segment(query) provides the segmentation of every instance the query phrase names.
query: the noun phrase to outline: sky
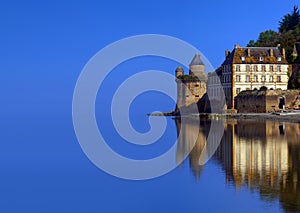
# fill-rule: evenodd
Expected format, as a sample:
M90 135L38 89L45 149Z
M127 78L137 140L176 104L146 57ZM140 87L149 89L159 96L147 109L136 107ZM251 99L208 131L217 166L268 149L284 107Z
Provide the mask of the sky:
M1 37L0 44L1 86L2 106L7 109L20 111L22 115L29 109L36 108L36 112L44 113L39 104L48 104L56 102L64 103L59 106L55 105L53 108L69 110L69 105L76 81L82 69L91 57L107 45L125 37L142 34L163 34L179 38L197 47L208 59L215 68L219 66L224 59L226 49L233 49L234 44L238 43L244 47L250 39L256 39L261 31L269 29L276 30L281 17L291 11L294 5L299 3L294 0L288 1L284 0L246 1L218 1L214 0L206 1L189 0L185 1L160 1L156 0L150 1L138 1L134 0L122 1L111 0L108 1L2 1L0 9L0 17ZM23 100L23 106L20 110L17 104L11 104L16 100ZM171 67L167 72L173 73L175 68Z

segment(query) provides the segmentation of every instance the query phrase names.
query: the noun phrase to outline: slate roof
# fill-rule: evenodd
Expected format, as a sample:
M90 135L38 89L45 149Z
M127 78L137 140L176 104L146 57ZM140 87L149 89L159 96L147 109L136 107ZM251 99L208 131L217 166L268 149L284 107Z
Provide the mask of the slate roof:
M282 55L279 48L277 47L237 47L228 55L222 65L232 64L289 64L286 60ZM260 57L263 57L263 61L260 61ZM281 57L281 61L278 61L278 57ZM242 57L246 58L244 59L246 60L242 61ZM248 54L248 50L250 54L249 56ZM272 50L273 52L273 57L272 54Z
M204 65L203 60L202 62L201 55L198 53L196 53L190 64L190 66L197 65Z

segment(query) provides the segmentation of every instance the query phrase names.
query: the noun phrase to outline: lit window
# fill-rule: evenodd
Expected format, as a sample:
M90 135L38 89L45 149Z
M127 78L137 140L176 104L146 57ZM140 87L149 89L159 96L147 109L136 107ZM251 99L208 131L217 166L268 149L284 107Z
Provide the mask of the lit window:
M274 71L274 69L273 65L270 65L270 71Z
M236 78L236 82L240 82L240 75L237 75Z
M262 80L260 81L265 82L265 76L263 74L261 78Z
M245 57L243 55L241 58L242 61L245 61Z
M259 57L259 61L262 61L260 62L264 61L264 58L263 57Z
M263 72L266 71L266 66L264 65L262 65L261 68Z
M240 70L240 65L236 65L236 71L239 72Z
M280 72L281 72L281 66L279 64L277 67L277 71Z
M278 57L277 60L279 62L282 60L281 57Z
M250 82L250 75L246 75L246 82Z
M281 76L277 76L277 82L281 82Z
M270 80L269 78L270 82L271 82L275 81L273 80L273 76L270 76Z

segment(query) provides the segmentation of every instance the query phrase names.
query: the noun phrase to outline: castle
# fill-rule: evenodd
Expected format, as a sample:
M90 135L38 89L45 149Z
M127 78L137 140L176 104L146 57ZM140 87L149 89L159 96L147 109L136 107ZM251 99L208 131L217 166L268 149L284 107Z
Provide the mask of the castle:
M177 67L176 71L175 71L177 86L177 105L176 110L181 107L188 106L193 103L197 103L199 100L206 92L207 75L205 73L205 66L201 58L200 54L196 53L189 66L189 74L187 75L184 74L184 70L181 66ZM186 90L188 89L189 91Z
M280 51L280 46L274 47L240 47L237 43L232 51L226 50L225 53L225 59L221 66L214 72L205 74L205 66L199 54L197 53L192 60L189 66L189 74L185 75L182 67L178 67L175 72L177 85L177 104L175 112L182 107L186 107L193 103L198 103L198 109L205 109L208 104L219 105L222 109L225 104L225 109L237 109L238 107L235 103L235 99L240 92L248 90L259 90L263 88L267 90L287 90L289 77L288 75L289 65L286 59L285 49L283 47ZM225 101L223 98L225 94ZM200 100L203 96L204 98Z

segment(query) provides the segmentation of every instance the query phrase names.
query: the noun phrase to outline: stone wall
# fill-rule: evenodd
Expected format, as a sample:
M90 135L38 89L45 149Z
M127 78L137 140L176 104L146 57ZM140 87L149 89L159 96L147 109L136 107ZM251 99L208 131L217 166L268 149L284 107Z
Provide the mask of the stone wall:
M240 113L262 113L266 111L266 100L265 91L243 91L245 92L241 92L235 99L235 107L238 111Z
M235 107L238 111L238 113L258 113L273 112L282 110L287 109L300 109L300 90L271 90L261 91L255 90L257 91L244 91L239 94L235 99Z

